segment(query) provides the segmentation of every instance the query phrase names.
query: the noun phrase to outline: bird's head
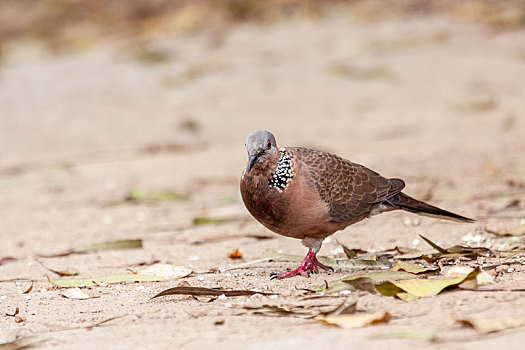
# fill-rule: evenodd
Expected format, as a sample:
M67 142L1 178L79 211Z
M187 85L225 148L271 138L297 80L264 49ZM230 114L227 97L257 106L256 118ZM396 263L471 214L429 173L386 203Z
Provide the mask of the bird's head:
M266 159L272 155L279 153L277 146L275 138L271 132L264 130L256 130L248 135L245 146L246 146L249 158L248 165L246 169L247 172L251 172L250 171L256 163Z

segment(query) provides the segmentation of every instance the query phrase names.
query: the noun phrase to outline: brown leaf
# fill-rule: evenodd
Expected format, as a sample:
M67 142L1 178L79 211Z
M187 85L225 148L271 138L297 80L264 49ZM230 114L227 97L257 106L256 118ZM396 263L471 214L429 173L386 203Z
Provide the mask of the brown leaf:
M12 257L2 257L4 258L0 258L0 265L2 265L8 263L17 261L19 259Z
M366 254L367 252L367 251L359 249L351 249L346 246L337 240L335 241L342 247L344 252L348 259L352 259L356 258L358 254Z
M20 294L27 294L31 292L33 288L33 281L30 286L24 291Z
M419 235L423 240L435 249L440 253L442 254L446 254L450 253L450 252L434 243L425 237L421 235Z
M10 317L14 317L14 316L18 315L19 311L20 311L19 308L20 307L16 307L16 308L14 312L14 313L11 314L6 312L5 315Z
M78 275L79 271L75 269L71 269L61 270L63 271L52 269L50 268L37 259L36 261L44 268L47 270L56 274L59 276L63 277L74 276Z
M228 254L228 256L231 259L238 259L242 258L243 255L242 254L238 249L238 247Z
M16 315L14 319L15 323L21 323L26 321L26 318L22 315L18 314L20 315Z
M224 295L227 297L246 296L250 296L255 294L270 295L277 295L277 293L258 292L254 291L246 290L226 290L214 289L199 287L174 287L163 291L152 297L151 299L163 296L172 295L181 295L204 296L217 296Z
M462 257L471 259L475 259L479 256L488 256L493 254L490 249L483 247L469 247L460 245L456 245L452 247L447 248L443 248L434 243L427 238L421 235L419 235L422 239L439 252L439 254L435 254L431 256L423 255L422 254L422 258L431 263L444 258L455 258Z

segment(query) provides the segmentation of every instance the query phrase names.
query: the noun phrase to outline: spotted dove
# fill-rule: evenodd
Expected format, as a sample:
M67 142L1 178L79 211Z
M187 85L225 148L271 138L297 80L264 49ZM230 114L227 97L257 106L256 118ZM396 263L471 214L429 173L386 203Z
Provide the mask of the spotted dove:
M415 199L403 193L404 181L396 178L388 179L362 165L351 162L336 155L316 150L299 147L278 148L275 138L269 131L257 130L248 135L246 143L249 159L240 182L241 195L245 205L251 214L267 228L281 235L299 239L309 250L299 267L291 271L272 274L272 278L280 279L299 274L308 277L310 272L317 272L319 267L328 271L333 269L320 263L316 256L324 239L337 231L371 216L385 212L399 209L414 213L463 222L472 222L473 220L436 207Z

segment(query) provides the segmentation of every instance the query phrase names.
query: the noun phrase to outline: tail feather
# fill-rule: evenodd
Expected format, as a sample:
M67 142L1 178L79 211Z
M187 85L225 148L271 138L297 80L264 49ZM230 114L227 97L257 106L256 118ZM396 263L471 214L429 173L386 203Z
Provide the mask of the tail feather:
M390 204L397 208L420 215L424 215L444 219L460 222L474 222L475 220L450 212L431 205L421 201L415 199L403 193L400 193L392 197L387 200Z

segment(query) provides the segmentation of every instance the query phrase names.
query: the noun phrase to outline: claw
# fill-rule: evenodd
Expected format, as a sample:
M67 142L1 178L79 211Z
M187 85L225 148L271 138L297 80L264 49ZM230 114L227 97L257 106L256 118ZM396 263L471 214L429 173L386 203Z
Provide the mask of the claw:
M315 255L312 251L309 251L305 258L299 266L299 267L294 270L281 273L270 273L270 280L277 279L281 279L289 277L300 274L301 275L308 278L311 273L319 273L318 268L323 268L321 269L333 271L335 270L332 267L321 264L317 259Z

